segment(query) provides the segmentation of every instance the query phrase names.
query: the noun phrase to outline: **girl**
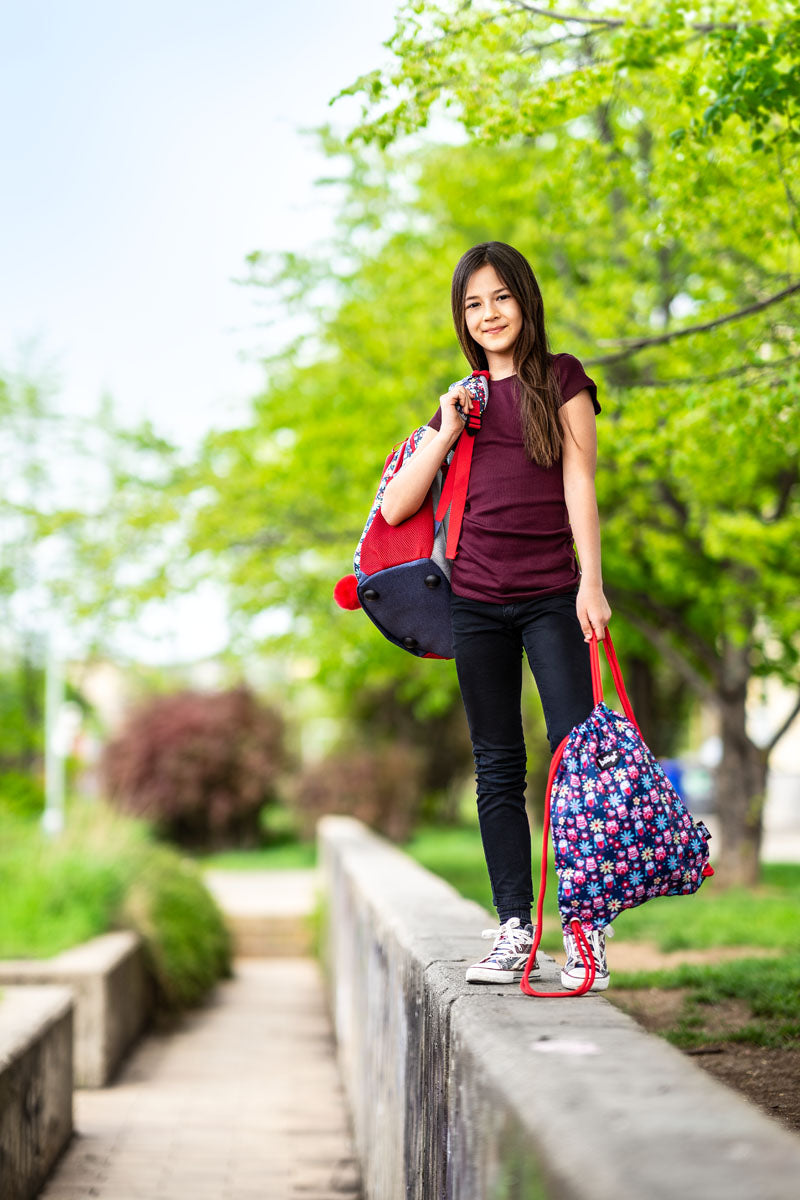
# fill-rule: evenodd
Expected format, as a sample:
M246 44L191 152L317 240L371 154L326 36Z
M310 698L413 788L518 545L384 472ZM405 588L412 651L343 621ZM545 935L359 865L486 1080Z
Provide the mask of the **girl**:
M542 296L529 262L515 249L498 241L472 247L459 261L452 280L452 306L457 337L472 368L490 371L489 400L475 444L461 536L451 578L454 657L474 753L480 831L499 923L490 954L467 969L468 982L506 983L520 980L532 943L531 907L533 900L530 833L525 807L526 757L521 715L522 653L524 647L541 699L551 752L594 708L588 645L593 632L601 640L612 613L602 586L599 522L595 492L597 388L574 355L549 353ZM442 462L460 434L472 401L463 386L445 394L417 451L385 489L381 511L388 523L397 525L419 509ZM573 936L564 935L567 960L561 976L564 987L577 990L585 973ZM595 990L609 986L603 931L588 934L596 961Z

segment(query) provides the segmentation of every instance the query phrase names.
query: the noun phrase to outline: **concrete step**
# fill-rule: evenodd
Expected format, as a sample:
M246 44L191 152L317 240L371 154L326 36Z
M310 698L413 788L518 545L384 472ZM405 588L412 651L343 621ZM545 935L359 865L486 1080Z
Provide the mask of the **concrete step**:
M312 915L316 906L317 873L313 870L229 870L213 869L205 872L205 880L221 909L233 939L235 956L241 958L306 957L312 952Z
M309 920L306 916L262 916L242 914L225 914L225 921L233 939L235 957L264 958L308 957L312 952L312 932Z

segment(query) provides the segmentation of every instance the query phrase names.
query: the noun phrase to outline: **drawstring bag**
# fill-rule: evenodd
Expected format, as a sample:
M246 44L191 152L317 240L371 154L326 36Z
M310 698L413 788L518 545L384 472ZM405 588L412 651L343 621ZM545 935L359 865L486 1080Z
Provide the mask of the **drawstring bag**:
M520 986L530 996L578 996L590 990L595 980L595 962L585 931L605 929L621 912L656 897L694 893L714 869L708 864L710 834L702 822L694 823L686 807L644 741L630 705L608 627L602 641L624 716L604 704L597 636L592 634L590 652L594 707L590 715L564 738L552 756L545 801L541 874L534 941ZM537 992L528 983L541 937L543 904L546 885L548 830L552 835L558 884L558 903L563 927L575 936L585 971L584 981L576 991Z
M466 426L449 456L446 471L440 468L426 497L418 511L396 526L390 525L382 517L381 504L386 487L415 451L429 426L419 427L387 457L376 495L354 555L354 574L337 581L333 597L342 609L362 609L389 642L421 658L453 658L449 581L452 561L456 557L467 492L474 442L488 398L488 371L476 371L470 376L453 384L450 390L463 385L476 403L468 414L462 414Z

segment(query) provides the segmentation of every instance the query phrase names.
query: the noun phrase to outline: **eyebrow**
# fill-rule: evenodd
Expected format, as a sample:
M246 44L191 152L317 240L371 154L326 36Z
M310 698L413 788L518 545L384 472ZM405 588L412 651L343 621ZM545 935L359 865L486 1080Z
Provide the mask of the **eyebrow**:
M495 295L501 292L505 292L511 290L504 286L493 290L495 291L490 294ZM465 297L465 302L469 300L476 299L480 299L480 297L476 295L470 295Z

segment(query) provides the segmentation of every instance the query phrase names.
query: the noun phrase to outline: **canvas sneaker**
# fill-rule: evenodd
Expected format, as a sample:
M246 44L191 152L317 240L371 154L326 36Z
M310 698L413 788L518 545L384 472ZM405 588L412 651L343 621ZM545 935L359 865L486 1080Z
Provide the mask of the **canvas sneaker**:
M466 972L466 981L476 983L513 983L521 980L533 944L534 930L531 923L521 927L519 917L512 917L497 929L490 929L482 931L482 938L494 938L492 949L486 957L469 967ZM540 973L539 960L535 960L529 977L537 977Z
M601 991L608 988L610 979L606 956L606 936L613 937L613 929L609 925L603 930L585 930L586 936L594 958L595 966L595 978L591 990ZM561 981L564 988L570 990L576 990L583 984L586 973L576 937L570 932L564 930L563 941L567 956L565 965L561 972Z

